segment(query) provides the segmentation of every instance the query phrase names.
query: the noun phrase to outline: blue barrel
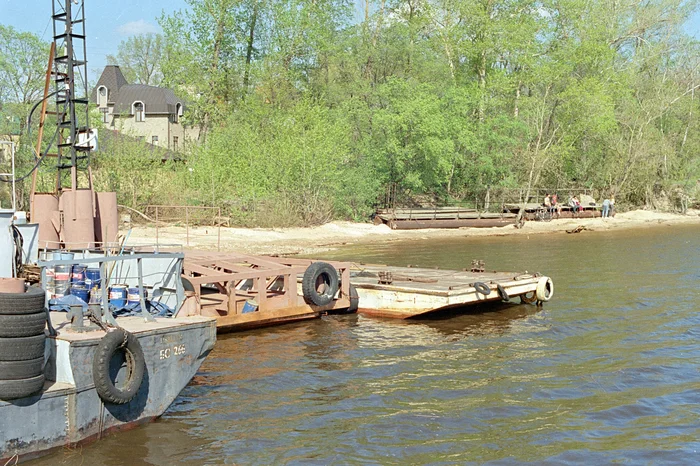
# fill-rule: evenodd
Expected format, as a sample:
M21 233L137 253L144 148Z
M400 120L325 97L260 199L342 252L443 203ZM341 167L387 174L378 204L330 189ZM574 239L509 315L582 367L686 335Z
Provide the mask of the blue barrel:
M85 272L85 285L90 289L96 286L101 289L101 278L100 269L94 269L88 268Z
M122 308L126 306L127 300L127 292L128 286L124 284L116 284L111 286L109 290L109 303L113 305L118 308Z
M131 287L133 288L128 288L128 291L127 300L129 304L136 303L140 303L139 289L135 287ZM147 296L147 292L144 288L144 298L148 297Z
M85 278L85 274L87 269L87 265L79 265L77 264L72 266L71 283L73 284L82 285L86 285Z
M258 303L253 300L249 300L244 303L244 305L242 309L242 313L250 313L255 312L258 308Z
M82 285L72 284L70 290L70 294L79 298L86 303L90 302L89 301L89 290L86 285Z

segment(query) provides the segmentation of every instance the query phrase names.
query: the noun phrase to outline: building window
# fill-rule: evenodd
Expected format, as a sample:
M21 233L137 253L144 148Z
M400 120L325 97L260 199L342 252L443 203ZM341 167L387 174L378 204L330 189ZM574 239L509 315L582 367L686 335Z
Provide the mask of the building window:
M173 136L173 150L177 151L178 150L178 146L179 138L177 136Z
M177 103L176 106L176 111L173 117L173 121L174 123L178 123L179 121L179 119L182 115L182 105L181 103Z
M158 145L159 137L155 135L151 137L153 138L152 139L151 144L154 145Z
M105 107L107 106L108 96L108 92L106 87L101 85L98 89L97 98L97 103L100 108Z
M145 107L143 103L143 102L138 101L133 103L133 113L135 117L135 121L137 122L141 122L145 121Z
M101 121L104 123L108 123L109 121L109 117L108 108L100 108L101 116Z

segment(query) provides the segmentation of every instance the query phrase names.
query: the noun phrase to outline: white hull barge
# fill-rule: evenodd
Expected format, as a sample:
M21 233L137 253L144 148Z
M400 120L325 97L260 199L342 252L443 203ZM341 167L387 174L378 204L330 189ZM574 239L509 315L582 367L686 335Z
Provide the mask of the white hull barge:
M351 270L351 281L359 297L359 312L370 315L404 319L412 318L446 310L464 308L489 302L510 301L517 297L522 302L532 304L540 304L550 299L553 295L553 282L549 277L531 273L487 272L478 270L460 271L407 267L392 267L380 265L360 265Z

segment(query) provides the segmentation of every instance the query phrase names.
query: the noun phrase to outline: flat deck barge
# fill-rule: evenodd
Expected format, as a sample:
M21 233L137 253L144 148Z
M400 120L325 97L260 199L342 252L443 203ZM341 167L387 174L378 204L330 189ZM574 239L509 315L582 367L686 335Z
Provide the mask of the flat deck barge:
M477 270L461 271L406 267L395 267L380 265L355 265L351 271L351 281L359 297L359 312L370 315L406 319L444 310L476 305L488 302L509 301L517 297L521 302L532 304L548 301L553 295L553 283L550 278L536 273L490 272Z

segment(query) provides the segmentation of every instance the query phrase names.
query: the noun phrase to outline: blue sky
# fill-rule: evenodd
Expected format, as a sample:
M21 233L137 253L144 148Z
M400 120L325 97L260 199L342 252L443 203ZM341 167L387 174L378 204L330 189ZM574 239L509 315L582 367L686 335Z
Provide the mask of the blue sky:
M88 72L92 81L96 80L106 64L106 54L116 54L118 45L122 41L135 34L160 31L157 21L163 11L167 14L187 7L184 0L153 1L149 0L131 0L105 1L85 0L88 64ZM19 30L35 33L47 42L52 40L52 31L51 16L52 0L0 0L0 23L12 26Z
M160 31L157 21L162 12L168 14L187 7L185 0L132 0L104 1L85 0L86 16L88 63L88 71L93 82L106 64L106 54L115 54L119 43L134 34ZM50 19L52 0L0 0L0 23L12 26L19 30L35 33L47 42L51 40L52 28ZM686 23L686 31L700 40L700 10Z

